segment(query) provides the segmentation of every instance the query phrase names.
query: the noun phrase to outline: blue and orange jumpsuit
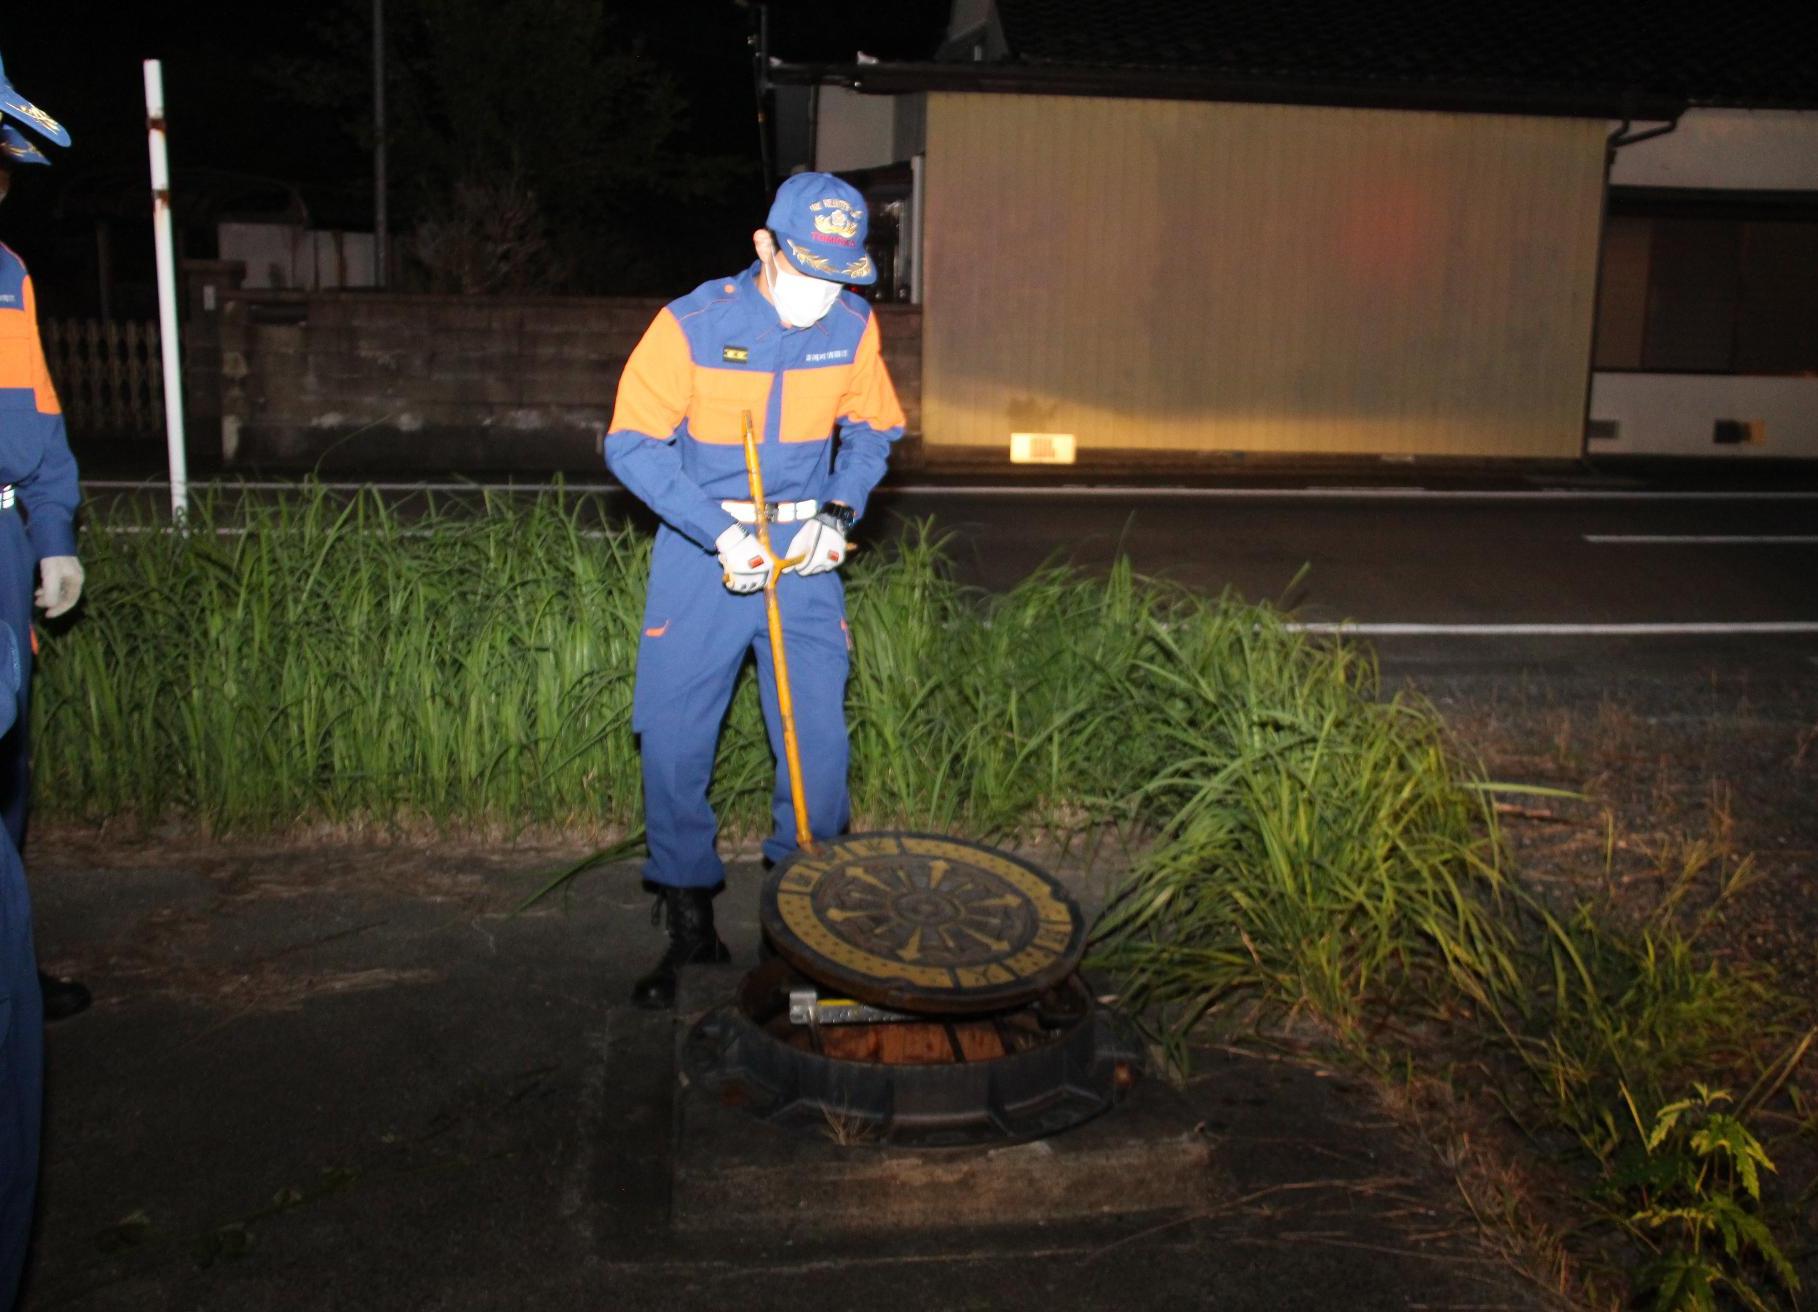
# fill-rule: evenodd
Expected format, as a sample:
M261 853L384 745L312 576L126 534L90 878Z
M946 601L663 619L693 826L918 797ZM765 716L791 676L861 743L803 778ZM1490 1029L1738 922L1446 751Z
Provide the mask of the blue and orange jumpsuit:
M632 728L640 735L649 853L644 877L657 884L710 889L724 880L708 789L722 721L746 652L755 654L769 739L778 761L773 797L774 829L763 845L765 855L780 861L795 849L794 823L761 593L733 594L725 588L713 543L738 520L721 503L749 497L740 415L749 410L758 435L764 488L770 502L841 502L861 517L906 421L881 355L876 321L867 302L845 291L821 322L803 330L785 326L758 287L759 264L737 276L705 284L661 310L627 361L604 451L613 474L659 517L640 642ZM839 573L803 577L785 572L778 587L811 833L828 838L846 829L849 817L844 699L850 647ZM773 548L784 554L797 525L772 524Z
M0 486L0 683L0 807L8 834L0 840L0 1304L5 1304L22 1265L35 1185L42 1086L42 1010L32 945L30 907L17 851L23 840L29 787L26 728L31 661L30 628L35 562L46 556L75 554L73 519L79 498L75 462L69 449L60 408L44 362L30 277L18 256L0 244Z
M43 1007L35 966L30 902L18 853L9 836L0 833L0 1307L11 1307L24 1264L33 1215L42 1097L42 1049ZM0 623L0 734L10 729L19 710L23 647L10 624Z
M0 488L0 588L0 615L21 637L23 667L18 722L0 744L0 816L16 846L23 847L29 789L27 726L31 664L32 595L37 561L48 556L76 555L74 517L80 498L76 463L69 448L63 416L48 372L38 330L33 286L23 261L9 248L0 243Z

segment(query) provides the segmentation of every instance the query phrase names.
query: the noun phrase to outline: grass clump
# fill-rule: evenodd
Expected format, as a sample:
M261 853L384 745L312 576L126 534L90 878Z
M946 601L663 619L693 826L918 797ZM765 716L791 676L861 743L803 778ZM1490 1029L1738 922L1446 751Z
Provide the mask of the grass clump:
M1747 1308L1767 1308L1766 1299L1747 1274L1750 1264L1763 1267L1788 1295L1799 1291L1799 1279L1760 1214L1762 1172L1776 1169L1757 1138L1729 1106L1734 1100L1728 1092L1694 1084L1694 1095L1661 1106L1646 1123L1632 1100L1627 1101L1635 1132L1633 1145L1613 1182L1621 1200L1633 1200L1625 1223L1656 1252L1635 1279L1638 1290L1660 1309L1708 1309L1718 1307L1718 1294L1726 1292Z
M1538 1141L1557 1131L1570 1137L1596 1223L1625 1237L1643 1260L1621 1277L1657 1309L1712 1309L1730 1301L1755 1309L1772 1306L1758 1276L1792 1295L1800 1285L1768 1222L1779 1219L1761 1195L1761 1174L1776 1169L1755 1130L1769 1101L1781 1092L1813 1043L1815 1033L1793 1034L1781 1018L1789 1010L1762 969L1723 963L1698 950L1700 939L1751 875L1747 860L1719 873L1715 895L1703 909L1687 914L1700 864L1685 866L1639 923L1617 928L1612 909L1586 901L1562 919L1530 901L1523 992L1497 1012L1501 1052L1512 1056L1528 1079L1510 1092L1509 1111ZM1714 1078L1747 1080L1749 1090L1739 1099L1709 1083Z
M1320 643L1290 631L1271 613L1183 603L1169 628L1152 620L1144 650L1130 668L1132 736L1153 748L1132 803L1157 835L1100 927L1097 960L1126 977L1130 1002L1162 1011L1166 1039L1177 1044L1203 1015L1223 1001L1246 996L1288 1013L1306 1012L1347 1032L1359 1029L1372 1005L1423 1008L1484 1001L1514 981L1508 940L1498 914L1505 893L1484 827L1485 805L1452 764L1436 720L1405 696L1380 701L1375 663L1360 649Z
M1158 590L1144 589L1124 565L1097 581L1057 569L1040 571L1006 593L993 595L957 586L947 572L943 545L925 526L912 526L887 558L859 559L848 588L855 649L849 710L854 808L873 827L900 825L993 836L1079 830L1110 815L1126 781L1150 754L1128 732L1131 689L1122 677L1168 603Z
M1753 1124L1813 1044L1776 1022L1782 1004L1763 973L1711 959L1697 942L1751 875L1748 861L1715 871L1710 860L1689 861L1641 923L1621 924L1613 908L1586 901L1560 915L1511 874L1489 799L1497 789L1460 761L1430 709L1406 696L1380 700L1370 662L1341 650L1305 653L1208 624L1166 631L1138 664L1169 695L1142 699L1132 725L1175 750L1134 799L1152 814L1155 837L1098 927L1096 961L1117 971L1171 1053L1181 1056L1198 1021L1305 1017L1330 1044L1377 1072L1471 1067L1500 1107L1582 1192L1568 1219L1582 1241L1615 1233L1627 1249L1586 1244L1587 1291L1602 1293L1607 1271L1662 1309L1769 1305L1766 1288L1798 1289L1758 1184L1772 1164ZM1740 1079L1752 1087L1732 1108L1711 1079ZM1716 874L1716 898L1693 914L1694 884Z

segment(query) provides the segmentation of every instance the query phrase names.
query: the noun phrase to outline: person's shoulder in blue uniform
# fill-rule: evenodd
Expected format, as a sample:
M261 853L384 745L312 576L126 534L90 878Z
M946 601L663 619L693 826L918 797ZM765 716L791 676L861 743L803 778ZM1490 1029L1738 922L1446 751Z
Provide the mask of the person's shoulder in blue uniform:
M8 246L0 241L0 308L21 309L23 300L23 286L29 272L22 258Z
M746 310L740 306L740 283L748 274L743 273L707 281L669 303L665 308L681 327L696 364L716 362L722 338L728 330L736 336Z
M736 303L739 291L739 283L750 275L750 269L730 276L706 280L690 291L670 302L668 307L678 318L720 306Z
M833 332L855 345L863 335L873 316L873 306L871 302L853 290L842 290L835 302L833 309L822 322Z

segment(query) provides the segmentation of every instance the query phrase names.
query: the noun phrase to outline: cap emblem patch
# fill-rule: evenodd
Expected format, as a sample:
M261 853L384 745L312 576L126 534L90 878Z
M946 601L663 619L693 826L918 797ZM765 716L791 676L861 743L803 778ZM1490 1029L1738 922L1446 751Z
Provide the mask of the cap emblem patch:
M814 217L814 226L821 237L843 245L853 245L859 231L859 220L863 218L863 211L855 209L847 202L838 198L827 198L810 204L809 208Z

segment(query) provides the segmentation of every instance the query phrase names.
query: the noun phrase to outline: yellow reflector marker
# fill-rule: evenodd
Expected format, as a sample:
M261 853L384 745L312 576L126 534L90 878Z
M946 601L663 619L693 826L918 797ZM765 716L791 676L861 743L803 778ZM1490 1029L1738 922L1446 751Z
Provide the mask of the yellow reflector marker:
M1012 463L1034 463L1071 464L1075 462L1076 444L1075 434L1043 433L1012 433L1010 451Z

